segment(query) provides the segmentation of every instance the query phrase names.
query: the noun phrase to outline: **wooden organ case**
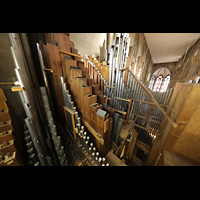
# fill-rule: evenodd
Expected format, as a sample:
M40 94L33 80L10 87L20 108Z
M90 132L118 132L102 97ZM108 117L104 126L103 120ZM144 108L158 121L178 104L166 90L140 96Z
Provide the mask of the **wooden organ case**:
M168 166L184 166L195 165L195 166L200 164L200 101L200 84L184 83L177 83L172 97L167 110L168 115L178 124L177 128L172 127L168 121L164 118L161 125L161 137L155 142L147 159L145 165Z

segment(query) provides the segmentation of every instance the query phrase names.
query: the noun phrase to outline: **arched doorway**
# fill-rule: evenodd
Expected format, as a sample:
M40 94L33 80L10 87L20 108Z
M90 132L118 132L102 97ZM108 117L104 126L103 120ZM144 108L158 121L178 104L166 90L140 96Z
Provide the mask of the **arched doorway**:
M149 89L153 90L155 92L165 92L168 88L168 87L170 80L170 73L169 69L165 67L162 67L160 68L154 72L151 78L149 86Z

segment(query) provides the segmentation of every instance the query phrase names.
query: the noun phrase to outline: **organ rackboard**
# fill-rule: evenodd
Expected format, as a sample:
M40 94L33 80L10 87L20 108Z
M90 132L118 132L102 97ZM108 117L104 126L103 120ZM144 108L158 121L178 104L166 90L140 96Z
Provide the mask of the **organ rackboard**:
M11 122L12 120L10 116L8 107L6 103L7 99L3 91L3 89L0 89L0 166L18 166L20 165L20 161L19 160L16 156L17 156L17 151L15 142L13 134L13 128Z

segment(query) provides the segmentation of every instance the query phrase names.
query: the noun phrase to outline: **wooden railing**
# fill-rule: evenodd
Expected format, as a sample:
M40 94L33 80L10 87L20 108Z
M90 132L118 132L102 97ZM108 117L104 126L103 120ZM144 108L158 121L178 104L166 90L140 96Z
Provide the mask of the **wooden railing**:
M173 121L168 115L162 107L156 100L150 92L144 87L133 73L130 69L129 71L129 68L127 68L119 70L122 71L127 70L134 78L137 82L142 88L154 103L156 106L163 114L170 123L172 126L176 128L177 126L176 122Z

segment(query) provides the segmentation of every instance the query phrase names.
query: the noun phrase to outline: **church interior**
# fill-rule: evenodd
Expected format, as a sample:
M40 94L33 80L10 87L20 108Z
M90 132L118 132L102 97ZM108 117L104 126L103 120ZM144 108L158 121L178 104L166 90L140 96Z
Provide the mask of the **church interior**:
M200 166L200 33L0 33L0 166L96 166L100 167L121 166Z

